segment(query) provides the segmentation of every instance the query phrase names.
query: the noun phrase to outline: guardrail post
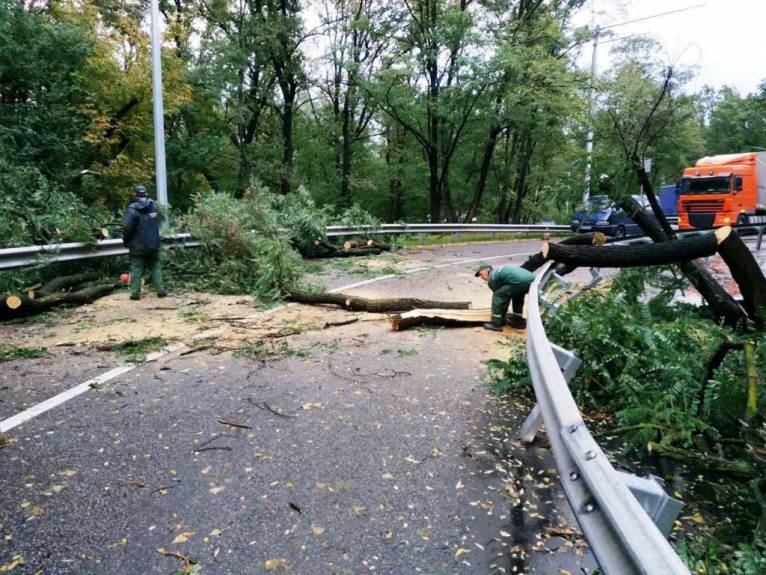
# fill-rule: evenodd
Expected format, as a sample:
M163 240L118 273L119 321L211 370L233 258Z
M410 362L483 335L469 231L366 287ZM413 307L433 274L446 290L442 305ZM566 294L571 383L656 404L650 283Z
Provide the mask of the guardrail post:
M664 536L667 537L683 507L682 502L668 495L664 490L664 482L658 477L652 474L645 478L617 470L616 472Z
M759 228L758 226L758 233L756 245L756 251L760 251L763 237L764 233L764 226L760 226Z
M571 381L582 362L575 354L555 344L551 344L556 360L567 384ZM521 441L525 444L531 444L535 439L543 423L542 416L539 406L536 403L526 419L521 430Z

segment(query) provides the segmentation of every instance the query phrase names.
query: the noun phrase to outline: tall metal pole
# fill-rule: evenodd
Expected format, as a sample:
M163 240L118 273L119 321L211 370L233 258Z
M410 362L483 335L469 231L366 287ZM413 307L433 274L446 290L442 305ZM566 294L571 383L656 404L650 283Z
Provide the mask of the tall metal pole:
M158 0L151 0L151 37L152 59L152 83L154 127L155 161L157 201L165 209L166 215L163 226L168 224L167 211L168 203L166 177L163 98L162 85L161 54L161 40L159 28L159 13Z
M597 54L599 34L600 30L597 28L593 41L593 50L591 67L590 82L591 86L589 92L589 126L586 144L586 162L584 176L584 182L585 186L582 199L584 205L588 200L590 193L591 167L594 135L593 122L595 91L595 84L597 72Z

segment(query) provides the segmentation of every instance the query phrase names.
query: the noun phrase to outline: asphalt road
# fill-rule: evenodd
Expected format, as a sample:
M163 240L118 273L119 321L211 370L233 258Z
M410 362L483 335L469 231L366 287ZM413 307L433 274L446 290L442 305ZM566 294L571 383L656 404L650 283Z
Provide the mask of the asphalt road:
M587 573L594 563L576 532L548 452L543 448L521 448L516 436L530 405L524 398L498 397L488 390L485 360L505 356L524 336L511 330L501 336L478 328L391 332L385 319L336 310L296 307L262 316L295 332L269 344L278 352L263 359L202 350L188 355L172 354L89 391L11 430L5 437L14 443L0 450L0 572L21 556L24 562L8 572L16 574L167 574L184 569L184 556L196 560L191 571L206 575L289 573L312 574ZM506 258L504 254L532 252L540 246L535 242L476 244L429 249L326 269L316 277L330 288L367 281L351 292L369 296L409 296L472 301L475 307L489 307L490 291L472 276L478 259L493 258L492 263L522 262L525 256ZM118 356L84 349L73 355L64 348L51 357L0 364L2 419L120 363ZM361 321L322 330L322 322L353 317Z

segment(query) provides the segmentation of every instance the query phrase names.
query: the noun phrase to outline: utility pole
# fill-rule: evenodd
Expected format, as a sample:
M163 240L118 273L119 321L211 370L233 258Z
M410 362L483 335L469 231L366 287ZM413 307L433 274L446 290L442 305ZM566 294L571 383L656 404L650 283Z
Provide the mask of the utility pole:
M586 162L584 174L584 182L585 186L582 198L583 204L588 201L590 194L590 187L592 154L594 137L593 124L593 118L595 95L595 85L597 73L597 53L600 33L604 30L644 21L664 16L671 15L702 7L706 7L708 4L698 4L675 10L668 11L615 24L596 28L593 38L593 50L591 66L589 98L590 120L586 144Z
M168 216L167 212L168 204L166 176L165 149L164 124L163 93L161 61L161 39L159 29L159 13L158 0L151 0L151 40L152 62L152 84L155 158L155 177L158 203L164 208L165 216L162 226L168 226Z

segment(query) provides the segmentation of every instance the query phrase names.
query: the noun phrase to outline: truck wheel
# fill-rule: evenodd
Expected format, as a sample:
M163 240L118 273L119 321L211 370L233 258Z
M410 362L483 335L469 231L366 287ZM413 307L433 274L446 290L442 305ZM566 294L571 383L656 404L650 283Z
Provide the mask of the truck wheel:
M620 224L617 228L615 235L615 238L621 239L626 237L626 231L624 226Z
M737 218L736 224L737 226L746 225L748 224L749 220L748 216L745 214L740 214Z

